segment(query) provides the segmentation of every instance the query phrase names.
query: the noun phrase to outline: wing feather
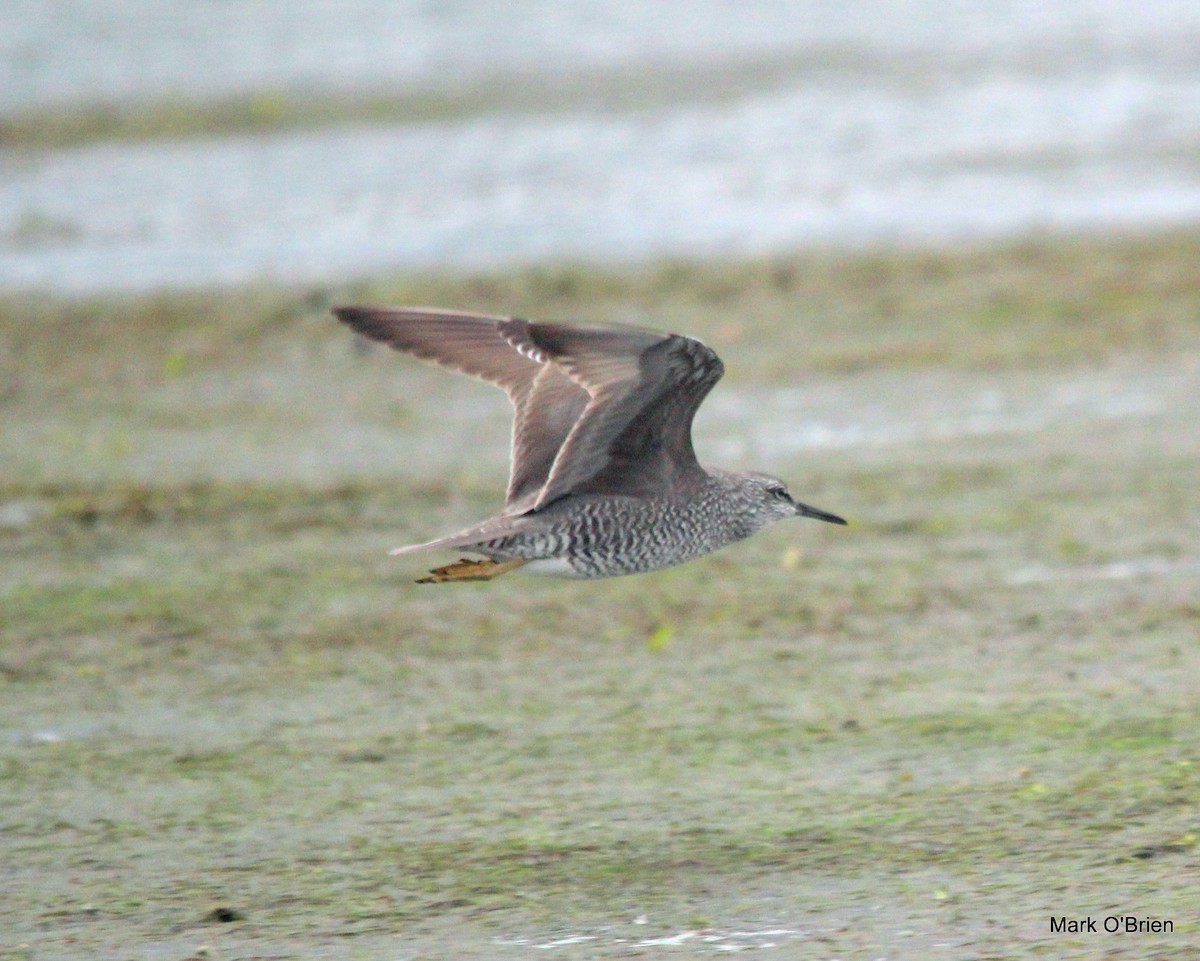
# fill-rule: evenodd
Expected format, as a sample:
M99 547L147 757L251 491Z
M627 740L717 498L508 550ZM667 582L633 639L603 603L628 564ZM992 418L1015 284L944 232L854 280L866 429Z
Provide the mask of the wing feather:
M724 367L712 349L691 338L635 328L586 328L555 324L538 324L531 327L531 336L554 364L561 367L588 392L589 401L563 443L533 508L539 509L572 492L638 493L664 488L702 473L691 443L691 424L698 406L723 373Z
M333 310L338 319L362 335L384 343L397 350L502 387L514 407L510 479L506 495L506 513L518 513L529 509L543 486L561 446L587 403L587 391L552 363L527 334L530 323L518 318L426 308L341 307Z
M517 318L425 308L342 307L334 311L337 318L360 333L408 354L490 382L504 389L514 407L511 472L503 519L531 513L570 493L636 493L657 490L702 474L691 443L691 423L701 402L723 374L723 365L712 349L691 338L634 327L537 323ZM472 531L408 549L461 546Z

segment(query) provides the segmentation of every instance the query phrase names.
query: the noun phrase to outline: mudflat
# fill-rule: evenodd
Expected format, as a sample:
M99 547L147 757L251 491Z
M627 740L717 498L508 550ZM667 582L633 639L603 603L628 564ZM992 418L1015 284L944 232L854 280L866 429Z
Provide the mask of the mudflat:
M701 957L744 949L768 958L1195 958L1200 947L1195 887L1200 779L1200 236L1175 233L1114 238L1054 237L974 248L849 254L817 251L739 264L684 262L625 269L572 266L490 275L393 277L327 289L273 287L75 300L12 296L0 303L0 959ZM663 574L578 584L509 576L487 585L415 586L426 558L388 558L387 548L450 531L492 513L503 495L508 421L503 395L357 343L327 315L330 302L430 303L554 319L629 321L692 334L715 346L730 370L696 425L701 460L781 474L798 497L847 516L849 529L799 522Z

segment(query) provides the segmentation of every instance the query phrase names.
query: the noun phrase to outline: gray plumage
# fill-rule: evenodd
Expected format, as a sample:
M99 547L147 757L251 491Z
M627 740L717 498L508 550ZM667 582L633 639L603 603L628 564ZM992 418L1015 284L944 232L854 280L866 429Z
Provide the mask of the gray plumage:
M777 520L798 514L844 525L842 518L794 501L781 481L767 474L704 469L696 459L691 440L692 420L701 402L724 373L723 363L709 347L689 337L618 325L572 325L440 310L347 307L334 310L338 319L369 339L502 387L513 404L512 463L504 509L499 515L451 536L394 550L393 554L434 549L459 549L479 554L504 566L496 574L526 564L530 571L586 578L645 572L688 561L750 535ZM487 562L465 562L435 571L432 580L487 579Z

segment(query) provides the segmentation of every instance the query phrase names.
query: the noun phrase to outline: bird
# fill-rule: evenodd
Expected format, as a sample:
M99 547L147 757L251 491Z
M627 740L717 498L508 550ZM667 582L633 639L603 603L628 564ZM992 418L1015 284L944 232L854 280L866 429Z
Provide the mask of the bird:
M802 516L844 526L843 518L795 500L783 480L760 471L734 471L701 466L694 451L690 428L698 408L725 371L715 351L692 337L625 325L537 322L515 317L422 307L343 306L332 309L337 319L365 338L504 389L514 409L510 475L502 512L450 536L391 550L393 556L431 550L455 550L482 556L435 568L417 583L488 581L511 571L586 579L651 572L690 561L745 538L782 519Z

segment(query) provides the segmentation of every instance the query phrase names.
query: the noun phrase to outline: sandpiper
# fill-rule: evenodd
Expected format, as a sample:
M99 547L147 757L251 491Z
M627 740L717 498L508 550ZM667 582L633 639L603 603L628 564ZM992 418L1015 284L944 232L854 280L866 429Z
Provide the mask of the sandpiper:
M392 554L450 548L484 556L484 560L465 559L433 570L418 583L488 580L515 569L574 578L595 578L647 572L686 562L747 537L783 518L801 516L844 525L842 518L794 500L782 480L757 471L737 472L701 467L692 448L691 427L697 408L725 371L722 362L709 347L690 337L619 325L576 325L426 308L341 307L333 310L338 319L363 335L400 351L502 387L513 404L512 463L504 509L496 516L450 536L393 550Z

